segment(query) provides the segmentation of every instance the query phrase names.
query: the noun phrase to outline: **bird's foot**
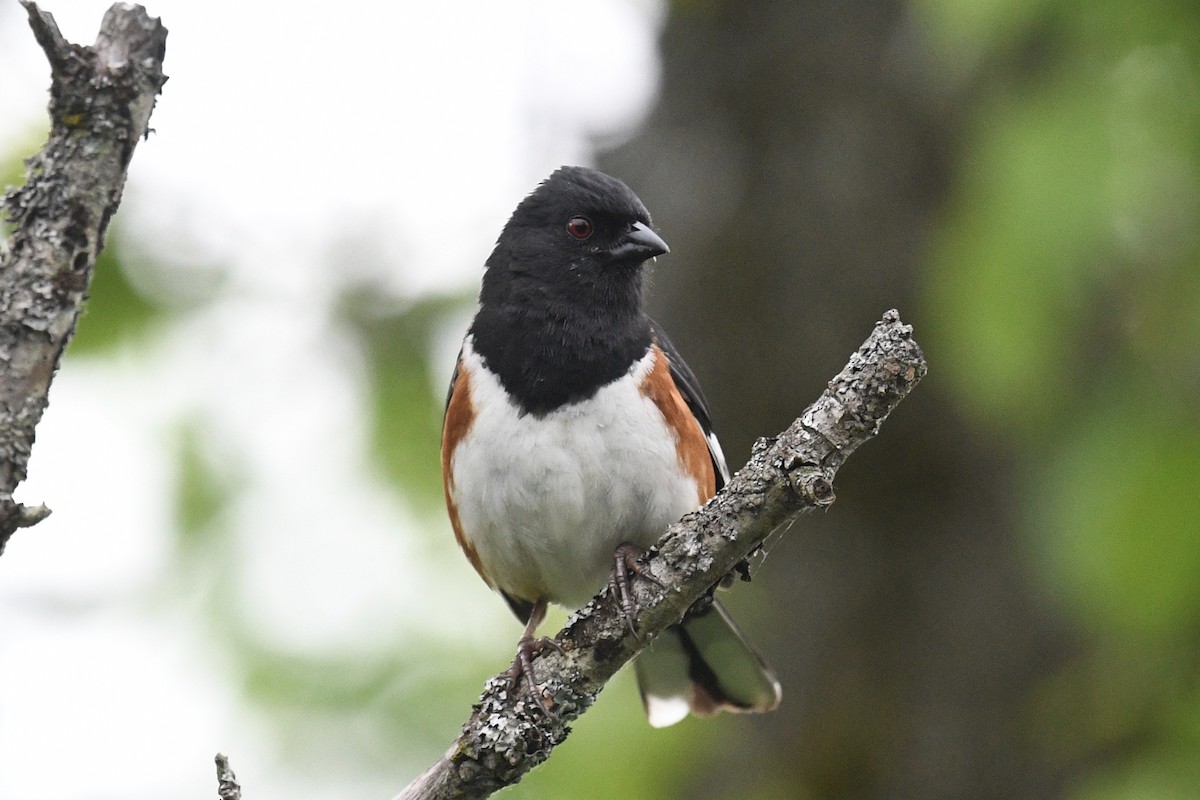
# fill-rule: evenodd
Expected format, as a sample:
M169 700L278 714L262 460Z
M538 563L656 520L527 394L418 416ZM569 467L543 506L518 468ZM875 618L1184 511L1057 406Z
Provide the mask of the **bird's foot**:
M630 631L635 638L640 638L635 625L636 603L632 591L632 576L642 577L660 588L664 588L663 584L653 576L643 562L646 550L626 541L615 549L613 568L609 578L610 593L622 611Z
M523 635L518 641L517 652L512 664L507 672L508 683L510 691L515 692L522 686L522 679L524 679L523 691L526 697L548 717L554 716L545 700L541 686L537 683L533 668L533 659L542 652L548 649L553 649L561 653L565 652L562 646L555 640L549 637L534 637L530 635Z

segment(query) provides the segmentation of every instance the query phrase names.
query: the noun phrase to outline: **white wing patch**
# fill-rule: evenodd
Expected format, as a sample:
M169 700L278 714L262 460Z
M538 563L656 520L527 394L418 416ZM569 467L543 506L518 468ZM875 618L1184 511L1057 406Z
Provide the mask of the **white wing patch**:
M722 478L721 485L727 484L730 480L731 476L727 463L717 436L714 432L709 432L706 436L709 451L716 466L719 474Z

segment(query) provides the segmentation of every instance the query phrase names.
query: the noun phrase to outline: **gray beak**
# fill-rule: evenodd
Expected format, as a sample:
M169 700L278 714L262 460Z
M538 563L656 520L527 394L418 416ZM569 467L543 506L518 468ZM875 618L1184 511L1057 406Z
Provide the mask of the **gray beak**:
M669 248L664 240L644 223L636 222L627 233L621 237L611 251L613 256L620 260L634 260L643 261L656 256L669 253Z

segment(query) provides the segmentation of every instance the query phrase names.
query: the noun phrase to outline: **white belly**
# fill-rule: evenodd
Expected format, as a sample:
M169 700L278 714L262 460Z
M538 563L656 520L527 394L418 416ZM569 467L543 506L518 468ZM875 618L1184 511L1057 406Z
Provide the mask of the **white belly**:
M495 376L486 369L467 341L462 358L469 375L474 422L453 453L453 492L463 535L475 551L493 585L516 598L532 601L542 598L569 606L579 605L596 593L608 578L614 549L626 540L645 548L657 541L667 526L697 506L697 485L681 469L673 436L656 406L638 390L642 379L653 365L653 352L634 364L629 375L605 387L589 400L566 406L539 418L520 415L517 407L509 402Z

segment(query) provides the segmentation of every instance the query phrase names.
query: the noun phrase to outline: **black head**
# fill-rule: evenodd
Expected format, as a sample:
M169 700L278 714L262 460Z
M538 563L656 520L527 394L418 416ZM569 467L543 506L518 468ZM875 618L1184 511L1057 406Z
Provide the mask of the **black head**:
M603 305L611 313L640 308L641 266L649 259L668 252L667 244L652 230L649 212L635 194L623 182L597 171L581 167L562 167L551 175L518 205L504 228L488 261L480 302L536 303L539 298L588 306Z
M599 388L627 373L632 363L646 353L652 341L651 323L641 310L642 266L647 260L668 251L666 243L650 228L650 216L642 203L624 183L594 170L578 167L561 167L519 204L505 226L487 263L478 312L471 328L474 348L525 413L542 414L593 395Z

